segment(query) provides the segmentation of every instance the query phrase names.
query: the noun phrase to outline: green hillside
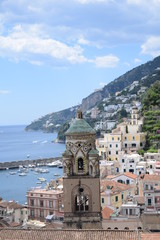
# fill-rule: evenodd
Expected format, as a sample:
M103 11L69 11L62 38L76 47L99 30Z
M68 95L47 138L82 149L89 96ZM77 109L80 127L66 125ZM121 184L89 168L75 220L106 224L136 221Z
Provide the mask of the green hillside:
M160 148L160 80L157 80L148 90L145 95L143 99L143 110L144 120L143 131L146 132L147 132L147 140L145 150L152 149L156 149Z

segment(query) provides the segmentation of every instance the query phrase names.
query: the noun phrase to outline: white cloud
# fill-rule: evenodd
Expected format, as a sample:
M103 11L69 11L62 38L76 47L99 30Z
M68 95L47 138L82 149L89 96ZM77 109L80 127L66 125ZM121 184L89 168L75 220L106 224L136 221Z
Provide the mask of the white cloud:
M0 90L0 95L5 95L10 93L10 91L8 90Z
M111 2L114 0L78 0L78 2L82 3L80 4L85 4L96 3L100 3L104 2L105 3Z
M17 26L13 28L12 32L6 36L0 36L0 55L3 56L9 57L12 59L27 60L34 63L35 60L31 57L35 56L39 56L39 62L41 62L41 56L49 57L52 59L60 60L69 62L70 63L82 63L87 61L85 57L83 55L83 50L79 45L69 46L66 44L56 40L49 38L50 37L45 38L41 36L41 32L39 32L39 29L35 26L30 27L29 29L25 29L25 30L19 25L17 25Z
M107 83L101 82L100 83L100 87L104 87L106 84Z
M139 63L143 61L140 60L142 59L136 58L134 60L135 63Z
M140 51L144 54L148 54L154 57L158 56L159 54L160 56L160 36L152 36L150 37L149 37L145 43L141 45L142 51Z
M111 54L109 55L100 57L96 57L96 59L92 61L96 64L96 67L101 68L112 68L116 67L119 61L119 58L118 57Z
M78 44L83 45L89 45L91 43L89 41L82 36L80 36L78 40Z

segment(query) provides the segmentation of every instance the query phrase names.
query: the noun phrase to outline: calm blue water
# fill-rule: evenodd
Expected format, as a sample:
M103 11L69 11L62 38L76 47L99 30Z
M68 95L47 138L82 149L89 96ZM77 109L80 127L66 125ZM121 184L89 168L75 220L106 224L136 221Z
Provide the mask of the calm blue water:
M32 132L27 132L24 130L25 126L0 126L0 162L7 162L21 160L26 160L28 155L30 156L29 159L47 158L52 157L57 157L61 156L65 148L65 144L53 143L51 142L56 139L57 134L55 133Z
M57 135L54 133L32 132L25 132L24 130L25 126L0 126L0 162L7 162L19 160L34 159L42 158L57 157L62 155L62 152L64 152L65 146L64 144L52 143L53 140L55 140ZM37 185L38 177L44 177L48 182L52 179L54 179L58 177L53 175L56 174L62 175L62 169L56 168L47 168L50 173L42 174L40 173L37 175L32 171L30 169L26 176L22 177L17 174L15 175L8 174L13 171L18 171L16 170L10 170L0 171L0 197L7 200L15 200L21 203L26 203L26 191L32 187L40 186L44 187L46 183L40 184L42 185ZM26 157L29 155L29 158Z

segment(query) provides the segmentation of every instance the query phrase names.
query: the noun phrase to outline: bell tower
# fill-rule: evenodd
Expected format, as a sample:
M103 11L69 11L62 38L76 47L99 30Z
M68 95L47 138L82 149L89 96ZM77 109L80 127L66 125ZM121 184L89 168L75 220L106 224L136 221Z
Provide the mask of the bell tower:
M77 112L77 117L72 123L70 127L66 133L66 150L63 154L63 178L64 200L64 228L79 229L101 229L101 215L100 198L99 157L98 152L95 145L95 132L87 122L83 118L82 113L79 108Z

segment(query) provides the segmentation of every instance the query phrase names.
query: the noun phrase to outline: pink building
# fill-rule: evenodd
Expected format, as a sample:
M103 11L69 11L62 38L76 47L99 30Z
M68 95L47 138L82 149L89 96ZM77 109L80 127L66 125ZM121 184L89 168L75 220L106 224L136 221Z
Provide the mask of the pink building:
M45 220L47 216L53 216L54 219L58 219L63 218L63 207L64 209L63 202L63 191L57 190L52 190L40 189L34 188L36 189L30 190L27 193L27 197L28 215L29 219L37 219L43 221Z

